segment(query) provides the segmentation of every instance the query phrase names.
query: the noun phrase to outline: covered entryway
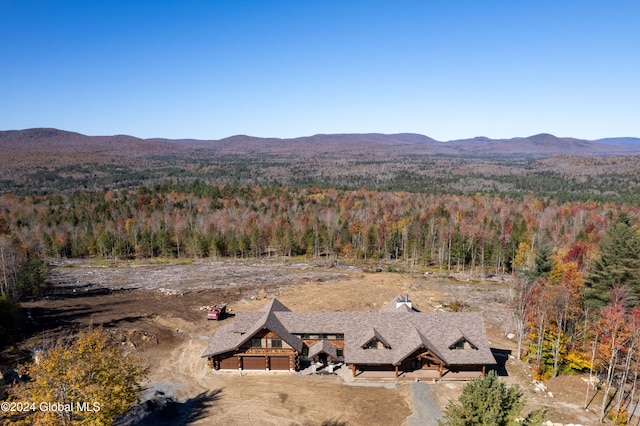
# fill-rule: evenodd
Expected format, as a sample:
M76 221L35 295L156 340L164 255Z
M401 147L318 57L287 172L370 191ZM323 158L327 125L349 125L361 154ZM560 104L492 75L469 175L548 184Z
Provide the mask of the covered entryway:
M448 371L448 367L446 365L441 359L426 348L421 348L408 355L397 367L397 375L400 376L420 378L434 378L439 379Z
M270 359L270 369L273 370L283 370L288 371L290 368L290 364L289 357L287 356L271 356Z

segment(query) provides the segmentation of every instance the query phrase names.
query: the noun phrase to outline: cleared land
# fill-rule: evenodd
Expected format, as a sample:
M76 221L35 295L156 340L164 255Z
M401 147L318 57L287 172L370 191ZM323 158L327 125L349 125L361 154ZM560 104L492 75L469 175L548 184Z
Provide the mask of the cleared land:
M138 354L151 367L144 399L153 399L123 423L133 424L144 417L144 424L169 424L179 419L197 424L353 425L377 423L392 425L404 425L413 409L411 383L405 382L383 386L351 386L334 376L301 376L285 373L220 373L209 370L200 355L209 339L223 322L207 322L204 307L216 303L229 303L231 313L258 309L275 296L292 309L298 311L375 311L398 294L409 293L415 305L425 311L435 311L457 299L467 310L482 310L492 347L507 351L515 349L515 344L503 336L510 328L506 283L499 280L478 281L462 276L416 273L365 272L362 268L324 263L269 261L205 261L191 262L65 262L55 266L52 277L58 292L50 297L25 303L26 321L23 330L27 339L20 345L22 356L28 356L28 350L71 328L93 324L105 326L124 347ZM550 420L565 423L593 424L597 420L592 414L581 409L587 384L579 377L564 377L547 382L548 392L536 391L526 365L508 359L506 382L520 384L528 400L528 408L547 406ZM463 383L431 384L431 393L441 406L458 396ZM1 367L5 370L18 351L6 351ZM592 403L595 411L600 396Z

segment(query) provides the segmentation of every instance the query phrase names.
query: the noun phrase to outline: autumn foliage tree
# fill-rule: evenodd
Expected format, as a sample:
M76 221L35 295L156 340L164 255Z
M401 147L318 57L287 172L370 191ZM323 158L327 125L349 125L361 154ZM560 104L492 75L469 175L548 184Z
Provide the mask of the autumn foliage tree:
M577 263L569 260L564 250L553 249L538 257L534 273L536 277L534 290L524 303L526 316L525 320L529 331L529 348L528 359L534 361L538 378L544 379L556 376L562 372L580 372L590 367L584 347L584 337L581 341L578 336L585 333L585 327L582 321L585 317L581 298L583 282L583 278Z
M60 341L38 356L36 361L26 366L23 371L29 379L24 383L13 384L9 391L9 400L17 402L29 401L36 404L31 410L15 413L9 420L12 424L63 425L108 425L113 423L115 417L126 412L137 402L140 389L140 383L146 373L139 361L130 355L123 355L120 346L111 343L106 333L100 328L92 328L81 332L73 342ZM40 406L40 401L63 408L53 410Z
M629 332L626 320L626 311L623 305L619 304L615 304L604 307L601 311L601 318L597 325L597 332L600 337L599 356L600 359L599 364L604 372L604 396L601 407L600 420L604 420L606 407L609 401L608 396L613 385L617 367L624 347L628 344Z
M481 276L511 272L511 268L531 261L531 253L539 254L544 246L568 249L568 260L578 262L581 270L591 264L598 243L610 225L609 209L625 208L633 220L640 215L637 207L595 203L563 203L530 195L518 198L419 193L267 186L215 185L192 183L168 183L128 190L25 196L0 195L0 209L6 216L4 227L23 248L37 257L107 257L112 258L199 257L329 256L397 262L412 267L418 265L435 266Z

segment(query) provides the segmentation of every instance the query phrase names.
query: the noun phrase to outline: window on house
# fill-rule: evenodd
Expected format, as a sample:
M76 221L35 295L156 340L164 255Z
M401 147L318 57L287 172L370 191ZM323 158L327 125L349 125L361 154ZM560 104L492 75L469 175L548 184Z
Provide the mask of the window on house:
M342 357L343 355L343 350L342 348L338 348L336 349L337 355L338 357Z
M282 348L282 340L280 339L271 339L271 348Z
M363 349L391 349L391 347L378 340L377 338L373 338L373 339L364 345L363 344Z
M466 340L462 339L459 340L451 346L450 345L450 349L465 349L465 345L467 344Z
M262 348L262 338L256 337L250 339L250 347L253 348Z
M377 339L373 339L366 344L365 343L364 349L378 349L378 341Z

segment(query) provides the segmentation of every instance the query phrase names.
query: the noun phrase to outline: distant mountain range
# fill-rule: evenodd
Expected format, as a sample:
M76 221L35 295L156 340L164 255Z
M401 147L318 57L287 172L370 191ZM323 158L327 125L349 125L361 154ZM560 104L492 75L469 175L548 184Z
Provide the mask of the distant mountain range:
M325 134L289 139L263 138L240 135L218 140L173 139L142 139L126 135L104 136L88 136L78 133L46 128L0 131L0 151L7 153L25 152L47 154L96 154L119 157L150 157L180 154L185 155L277 155L300 156L329 155L384 156L405 155L504 156L523 155L541 157L573 155L582 156L609 156L640 155L640 138L627 137L586 140L571 138L560 138L550 134L544 134L508 139L493 139L482 137L442 142L423 135L406 133L400 134Z

